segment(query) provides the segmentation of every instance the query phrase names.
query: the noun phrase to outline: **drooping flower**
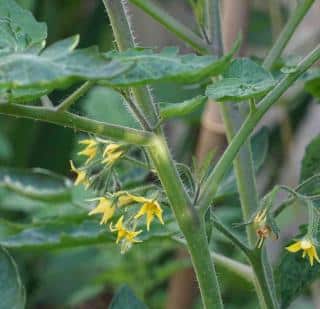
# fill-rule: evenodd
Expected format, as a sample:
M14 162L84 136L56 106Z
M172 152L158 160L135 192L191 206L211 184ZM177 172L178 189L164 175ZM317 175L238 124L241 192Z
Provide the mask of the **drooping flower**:
M86 186L90 185L86 174L84 170L77 169L74 164L72 160L70 160L71 170L72 171L77 174L77 175L76 179L74 183L75 185L84 184Z
M311 239L306 237L302 239L287 247L286 248L289 252L294 253L299 252L297 251L303 250L303 251L302 257L305 258L308 254L309 261L311 266L313 266L314 262L314 258L319 264L320 262L320 260L317 253L316 248Z
M146 215L146 219L147 229L149 232L151 222L152 222L155 216L157 217L161 224L165 224L164 223L162 215L163 210L162 209L158 202L155 200L142 197L135 197L135 201L139 203L143 203L140 209L134 218L137 219L143 216L144 215Z
M121 145L117 144L111 144L107 145L103 153L103 158L105 159L101 162L107 164L107 166L111 166L112 165L123 155L123 151L121 149Z
M116 243L118 243L122 240L124 240L130 244L140 242L140 241L135 238L143 231L141 230L137 231L133 230L130 230L126 229L123 223L124 218L122 215L117 222L114 227L110 223L110 230L113 232L117 232L117 238Z
M98 147L97 149L98 142L93 139L86 139L79 142L81 144L86 145L85 149L84 149L77 154L82 155L83 155L87 157L88 158L86 162L86 164L90 162L90 161L94 159L97 153Z
M113 216L115 211L115 207L112 200L105 197L102 197L97 199L99 202L97 206L92 210L89 213L89 215L98 214L103 214L100 224L104 224L108 222L112 217Z

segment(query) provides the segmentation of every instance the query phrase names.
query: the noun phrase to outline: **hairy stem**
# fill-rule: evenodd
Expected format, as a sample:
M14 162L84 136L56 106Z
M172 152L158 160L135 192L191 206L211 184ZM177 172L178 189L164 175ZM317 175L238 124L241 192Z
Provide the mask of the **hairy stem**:
M108 139L112 139L122 141L133 144L145 145L149 143L153 135L152 133L147 132L101 122L78 116L68 112L58 112L51 108L36 107L14 104L0 104L0 114L43 121L74 129L75 130L83 131L89 133Z
M127 15L125 4L124 0L102 0L105 6L110 20L116 43L119 51L124 51L128 49L136 47L133 37L132 29ZM147 126L151 128L155 127L158 122L157 110L147 87L132 87L131 90L134 99L133 100L136 105L135 110L139 109L139 115L144 115L144 119L148 122ZM137 117L138 121L144 126L146 125L140 122L142 117Z
M192 206L191 200L185 191L177 171L176 167L173 162L166 143L162 137L156 137L147 149L157 170L158 175L165 190L180 228L185 237L187 245L193 264L199 285L203 303L205 308L223 308L222 304L218 282L208 246L208 241L206 236L205 225Z
M258 249L255 254L250 257L250 260L254 274L254 284L256 288L261 309L266 309L277 308L279 307L276 301L276 298L273 292L273 288L270 284L270 279L268 279L271 274L269 274L267 269L265 263L266 254L265 249Z
M161 129L158 129L156 135L146 149L153 163L165 191L167 195L178 224L186 240L187 245L197 277L201 293L204 308L222 308L222 304L218 282L208 246L208 241L206 236L205 225L202 221L193 207L190 199L184 187L170 153ZM123 6L124 1L114 0L103 0L109 14L116 39L121 41L121 48L125 48L132 47L133 38L128 38L128 33L131 29L127 15ZM149 121L157 119L152 100L148 92L133 92L137 104L143 111Z

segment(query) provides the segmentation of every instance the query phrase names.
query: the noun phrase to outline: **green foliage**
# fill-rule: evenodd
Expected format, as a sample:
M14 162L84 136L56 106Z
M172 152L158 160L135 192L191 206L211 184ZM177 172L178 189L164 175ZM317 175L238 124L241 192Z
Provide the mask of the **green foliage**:
M302 253L289 253L285 250L280 259L279 265L276 271L277 275L277 281L278 291L281 300L282 308L287 308L289 304L303 292L314 280L320 276L320 265L317 263L311 267L307 258L303 259L302 257ZM302 205L308 208L309 212L313 213L309 228L316 241L319 241L319 219L319 215L318 211L319 201L312 199L312 196L319 194L319 166L320 158L319 154L320 144L320 137L315 137L307 147L302 162L300 177L301 184L297 188L297 192L305 197L301 201ZM304 236L305 232L301 234Z
M320 265L317 263L311 267L307 258L303 259L301 252L293 254L285 251L281 257L281 262L277 269L277 285L278 291L281 301L281 308L288 308L289 304L303 292L309 284L317 278L319 278L320 270Z
M312 176L316 174L320 173L320 163L319 165L320 159L320 136L319 136L312 140L312 141L307 147L305 151L305 154L302 161L302 165L300 175L301 182Z
M197 96L197 97L184 101L180 103L174 103L170 104L166 103L161 105L161 109L160 114L163 120L165 120L176 117L182 117L187 115L195 111L204 105L207 100L207 96Z
M96 220L79 220L79 222L68 221L64 222L62 217L58 222L47 223L43 224L36 224L22 228L21 230L1 240L0 244L7 248L30 249L45 249L62 248L75 247L85 245L105 243L114 241L114 237L107 231L105 227L100 226ZM5 225L5 221L1 224Z
M7 188L19 194L30 198L36 200L48 201L55 202L61 200L66 200L70 199L71 189L71 183L68 179L46 170L40 169L28 169L4 168L0 168L0 186Z
M12 53L18 53L27 50L32 51L32 49L37 49L44 45L47 34L46 24L37 22L29 11L22 9L14 0L0 0L0 57Z
M142 303L134 294L131 289L127 286L122 286L115 295L109 307L109 309L125 309L129 308L136 309L147 309L147 306Z
M7 100L31 100L38 96L57 88L65 87L81 80L92 80L112 78L118 74L129 68L133 64L122 64L115 62L109 62L101 55L96 47L75 50L79 42L79 36L74 36L60 41L43 50L28 50L2 55L0 66L1 71L0 80L0 87L8 90L15 89L12 93L9 92Z
M208 86L206 93L211 99L221 102L226 101L243 101L248 99L252 99L260 97L264 95L275 86L276 82L272 75L256 63L248 58L234 60L228 69L223 74L223 78L214 82L213 84Z
M23 309L25 306L25 291L15 262L9 254L6 249L1 247L0 250L0 296L0 309L6 309L8 308L13 309Z
M193 54L185 55L178 55L178 48L165 48L158 55L149 49L131 49L121 53L114 52L110 52L105 55L112 61L117 61L124 65L134 62L136 65L126 72L114 78L103 83L114 86L122 87L147 84L162 81L172 81L184 83L194 83L208 77L220 74L227 68L237 47L236 44L232 51L221 59L214 56L198 56Z
M316 69L311 70L306 74L305 83L305 89L315 97L319 99L320 97L320 69Z

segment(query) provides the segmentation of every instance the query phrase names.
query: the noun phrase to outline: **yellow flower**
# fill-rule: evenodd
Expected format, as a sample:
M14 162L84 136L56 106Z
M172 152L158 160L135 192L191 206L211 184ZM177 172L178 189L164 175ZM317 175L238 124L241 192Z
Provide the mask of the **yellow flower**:
M112 224L110 224L110 230L113 232L118 232L117 237L116 243L118 243L123 239L130 244L140 242L139 240L135 239L142 231L142 230L137 231L133 230L129 230L124 227L123 222L124 217L122 215L115 225L115 227L112 226Z
M89 215L98 214L103 214L100 224L102 224L107 223L110 218L114 215L115 210L115 206L113 206L113 201L107 198L103 197L99 198L98 199L99 203L98 204L93 210L89 212Z
M75 180L74 184L76 185L83 184L87 187L89 184L89 180L88 182L87 176L85 172L85 171L80 170L76 168L72 160L70 160L71 170L77 174L76 180Z
M88 157L86 164L90 162L96 156L97 152L97 143L95 140L91 139L86 139L79 142L80 144L87 145L85 149L78 153L79 155L83 155L87 157Z
M117 199L117 206L120 207L126 206L135 202L135 196L127 192L123 191L120 191L116 193Z
M162 224L164 224L162 213L163 211L158 202L154 200L145 198L143 197L135 197L135 201L143 204L140 209L138 213L136 214L134 218L137 219L146 214L146 219L147 229L149 232L151 222L152 222L155 216L156 216L161 223Z
M103 157L104 159L102 162L106 164L107 164L107 166L113 165L123 154L123 152L121 149L121 145L117 144L109 144L105 149L103 153Z
M303 254L302 256L304 259L306 255L308 255L311 266L313 266L314 262L314 258L318 263L320 263L320 259L319 258L315 247L311 240L307 238L304 238L285 248L288 250L288 251L293 253L303 250Z

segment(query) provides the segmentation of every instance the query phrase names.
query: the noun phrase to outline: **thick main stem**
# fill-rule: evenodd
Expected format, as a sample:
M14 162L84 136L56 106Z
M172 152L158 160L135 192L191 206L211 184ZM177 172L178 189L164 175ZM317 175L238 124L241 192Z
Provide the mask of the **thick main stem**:
M126 14L125 2L122 0L102 0L105 6L110 20L116 43L119 51L124 51L128 49L136 47L133 37L133 33L128 20L128 16ZM158 122L157 110L154 104L151 96L147 87L132 87L131 90L134 99L134 103L138 106L135 107L140 110L138 113L144 115L146 121L151 128L156 126ZM137 117L139 122L141 118ZM143 122L141 126L144 126Z
M210 253L204 223L192 207L190 199L186 193L170 154L166 143L162 137L156 137L151 144L149 148L149 152L163 186L165 190L180 228L185 237L199 285L204 308L223 308L219 286L213 263L210 257Z
M161 130L158 130L158 135L154 137L147 149L170 203L178 224L186 240L188 248L198 281L204 307L208 309L215 308L219 309L223 307L218 282L208 246L208 241L206 236L205 225L202 221L193 207L190 199L184 187L170 153L166 142ZM116 39L118 42L119 49L132 47L133 41L129 21L123 5L125 1L113 0L103 0L108 12ZM149 120L154 120L157 115L152 100L147 92L133 92L137 104L145 113ZM127 36L130 32L130 37Z

